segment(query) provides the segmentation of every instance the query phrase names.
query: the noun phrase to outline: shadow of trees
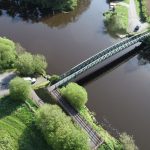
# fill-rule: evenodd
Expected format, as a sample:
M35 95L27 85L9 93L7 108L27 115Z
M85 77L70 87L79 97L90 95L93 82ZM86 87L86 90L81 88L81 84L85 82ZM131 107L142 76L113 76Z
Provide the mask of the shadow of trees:
M139 65L145 65L150 63L150 46L146 46L145 48L140 51L137 58L138 58L138 61Z
M139 6L139 8L140 12L139 10L140 21L142 22L146 22L146 16L145 18L143 7L142 0L138 0Z
M57 27L61 28L72 22L76 22L79 18L81 14L87 10L90 5L91 1L92 0L81 0L76 8L72 11L68 13L68 12L63 13L59 13L53 16L49 16L41 18L41 20L40 21L46 24L50 27Z
M11 114L15 111L22 105L23 105L23 102L17 101L16 100L15 104L13 100L11 100L10 96L6 96L0 99L0 119L5 117Z
M29 125L27 127L24 131L20 137L18 143L19 141L19 150L53 150L46 142L44 139L44 138L40 130L37 129L35 124L34 121Z
M10 96L6 96L6 97L1 98L0 103L0 119L4 119L3 118L11 115L14 114L14 118L17 118L17 113L19 118L16 119L19 119L22 123L19 124L19 122L17 122L16 126L9 124L9 121L7 122L9 126L8 125L9 129L7 129L7 126L3 129L3 124L2 126L1 124L1 128L4 132L3 134L8 132L8 134L10 137L10 139L9 140L13 139L12 141L7 141L9 142L13 145L15 141L19 147L19 150L52 150L52 149L46 142L41 132L36 128L35 119L34 117L28 116L25 115L29 115L27 111L27 114L26 113L23 109L20 115L19 112L19 108L23 107L21 106L26 104L23 103L25 102L15 101L11 100ZM19 132L22 132L22 133L21 136L17 137L15 137L17 139L14 140L13 135L14 136L14 135L18 136ZM10 127L14 128L15 129L16 127L16 130L10 132ZM25 129L22 131L22 127L23 129L24 127L21 126L23 122L24 126L25 124ZM15 132L17 131L18 133ZM4 130L5 129L7 130ZM16 141L15 140L18 140Z
M83 0L78 2L78 6L72 11L68 12L59 13L47 8L42 9L40 5L35 5L31 3L24 3L23 1L19 0L16 2L17 1L5 0L1 0L0 3L0 15L5 14L6 14L16 20L21 19L24 21L35 23L33 22L42 22L45 24L46 24L51 27L62 27L67 25L68 23L77 21L80 15L87 9L91 2L91 0ZM54 14L55 12L55 16Z

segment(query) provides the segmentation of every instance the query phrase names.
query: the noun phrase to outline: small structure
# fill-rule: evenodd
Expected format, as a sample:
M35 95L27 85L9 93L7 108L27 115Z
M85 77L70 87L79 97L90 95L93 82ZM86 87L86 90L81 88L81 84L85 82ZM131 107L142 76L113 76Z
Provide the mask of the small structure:
M115 11L116 3L110 3L109 7L110 11L114 11L113 12Z

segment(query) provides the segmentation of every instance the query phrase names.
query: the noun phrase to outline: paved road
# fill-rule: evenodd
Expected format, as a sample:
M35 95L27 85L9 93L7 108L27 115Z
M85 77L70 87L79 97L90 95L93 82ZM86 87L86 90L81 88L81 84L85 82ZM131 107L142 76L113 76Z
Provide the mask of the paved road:
M140 27L139 31L138 32L145 30L148 26L148 23L143 23L141 22L136 10L135 0L130 0L129 9L129 21L128 32L133 32L136 26L139 25Z
M8 72L0 74L0 97L4 96L9 94L9 82L17 75L13 72Z

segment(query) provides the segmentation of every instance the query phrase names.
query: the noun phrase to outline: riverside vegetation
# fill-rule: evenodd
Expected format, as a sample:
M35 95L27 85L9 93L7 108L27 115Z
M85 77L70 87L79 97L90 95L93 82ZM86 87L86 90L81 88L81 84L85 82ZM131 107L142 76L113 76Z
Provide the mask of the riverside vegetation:
M142 22L146 22L150 23L150 17L148 11L147 5L147 1L145 0L135 0L136 4L136 9L140 17Z
M125 7L127 6L117 4L115 7L114 11L106 11L108 12L104 13L105 19L104 17L104 22L108 32L112 34L112 35L121 34L127 34L128 32L128 16L129 18L128 11L128 7ZM148 13L147 5L147 1L145 0L135 0L136 5L136 9L140 18L141 23L142 22L146 22L150 23L150 17ZM124 4L129 4L129 0L123 0L122 2L126 3ZM111 0L114 1L115 3L115 0ZM113 27L112 25L113 23Z
M71 118L64 113L59 106L48 104L44 105L39 109L30 99L30 92L31 88L29 84L21 78L17 77L10 82L10 96L4 97L0 99L0 128L1 132L0 139L0 149L7 150L11 149L16 150L28 149L33 150L38 148L43 150L45 149L56 150L89 150L89 140L87 135L85 132L72 122ZM88 95L85 89L75 83L70 83L61 90L62 94L72 105L78 109L81 115L86 118L89 123L95 128L105 141L105 143L98 150L122 150L130 147L130 150L135 150L134 146L134 142L132 138L127 138L126 139L127 135L122 135L120 139L117 140L113 137L99 125L94 122L93 117L85 106L88 98ZM2 70L12 68L17 70L22 76L26 73L24 69L20 71L22 65L27 71L27 75L32 75L36 74L43 73L46 66L40 65L47 62L43 56L39 56L38 54L38 58L35 62L36 55L32 55L26 52L21 50L21 48L17 48L17 45L12 41L5 38L0 38L0 46L1 62L0 66ZM40 64L37 69L34 64L36 61L36 64ZM29 63L28 61L28 57L29 55Z
M128 8L126 6L118 5L120 4L116 5L114 11L112 10L113 11L108 11L105 13L104 14L105 18L104 16L104 21L107 31L113 35L120 34L126 34L128 29ZM123 1L127 4L129 2L127 1ZM113 27L112 25L113 23Z

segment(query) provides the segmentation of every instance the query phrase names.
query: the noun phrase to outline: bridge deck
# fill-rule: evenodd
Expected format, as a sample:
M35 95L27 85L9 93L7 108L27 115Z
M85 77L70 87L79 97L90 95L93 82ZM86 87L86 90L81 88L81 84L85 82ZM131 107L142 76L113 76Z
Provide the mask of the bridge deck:
M58 90L52 90L54 91L50 91L52 95L57 101L62 108L71 116L74 121L75 122L82 128L86 131L89 136L90 140L91 148L94 150L96 150L104 141L102 139L97 133L85 119L71 106L68 102L64 100Z
M51 90L51 91L58 88L59 87L65 84L73 79L74 79L81 74L98 64L104 61L114 55L135 44L142 41L150 36L150 32L143 32L145 33L138 34L129 38L114 45L101 51L84 61L72 68L67 72L60 76L60 80L58 82L51 86L49 86L49 90Z

